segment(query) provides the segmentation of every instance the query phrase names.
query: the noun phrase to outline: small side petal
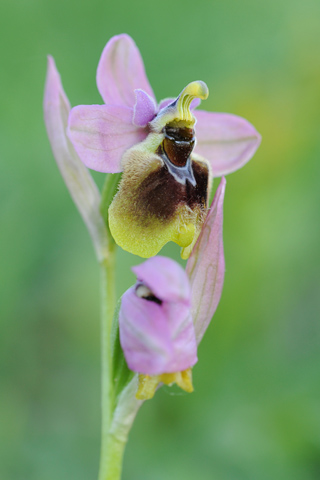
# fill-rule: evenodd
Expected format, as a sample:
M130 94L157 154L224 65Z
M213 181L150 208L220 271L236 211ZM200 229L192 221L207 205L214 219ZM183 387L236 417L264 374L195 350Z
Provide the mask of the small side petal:
M134 90L141 89L153 98L155 97L146 75L142 58L138 48L131 37L125 34L121 34L110 39L104 49L99 62L97 72L97 83L98 89L103 99L106 104L126 106L133 108L135 101L135 97Z
M149 287L156 297L164 301L183 301L187 304L190 304L190 294L191 296L189 281L184 269L175 261L163 256L156 256L158 257L153 257L141 264L132 268L133 271L139 280Z
M106 227L100 212L100 204L101 200L99 192L88 170L78 157L73 147L66 134L68 117L70 109L70 105L62 86L59 73L56 68L53 58L49 56L44 98L44 117L48 135L56 162L69 191L88 229L93 241L98 259L101 260L106 257L108 253L107 246L107 236Z
M226 181L222 178L216 193L208 215L197 242L187 263L186 270L190 280L192 295L192 312L197 342L200 342L205 332L218 305L221 296L224 278L225 266L222 234L223 222L223 204Z
M223 113L213 113L199 110L195 112L197 122L195 128L197 141L195 152L207 159L211 165L214 177L216 177L228 174L240 168L251 159L260 144L261 136L247 120L235 115Z
M107 105L91 105L93 106L80 105L72 109L69 116L69 120L68 135L73 144L76 151L82 161L87 167L100 172L110 173L114 173L122 171L121 164L121 157L126 150L145 139L146 135L143 129L137 127L132 124L132 119L133 109L126 107Z
M136 101L134 107L133 120L133 124L137 126L144 127L151 121L152 121L157 112L157 107L155 102L153 98L141 89L137 89L135 92Z

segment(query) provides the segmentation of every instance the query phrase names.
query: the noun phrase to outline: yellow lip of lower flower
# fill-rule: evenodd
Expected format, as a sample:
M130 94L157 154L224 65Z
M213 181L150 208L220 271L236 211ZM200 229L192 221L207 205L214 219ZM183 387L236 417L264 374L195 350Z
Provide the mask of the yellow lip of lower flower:
M171 386L175 383L183 390L189 393L194 392L192 381L192 370L193 369L189 368L183 371L172 373L166 373L159 375L149 375L139 374L138 385L138 389L136 394L136 398L140 400L147 400L153 398L154 395L157 388L160 383Z

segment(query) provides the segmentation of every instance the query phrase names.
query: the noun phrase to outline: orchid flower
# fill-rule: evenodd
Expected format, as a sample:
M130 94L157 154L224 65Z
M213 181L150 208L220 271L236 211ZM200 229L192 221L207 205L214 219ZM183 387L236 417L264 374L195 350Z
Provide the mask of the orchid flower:
M143 400L152 398L159 383L170 385L174 383L189 393L193 391L191 367L197 362L197 346L204 334L217 307L221 295L224 277L224 260L222 236L222 216L225 182L224 177L219 186L202 231L188 261L186 271L173 260L163 257L153 257L133 269L137 277L137 283L123 294L119 316L120 342L129 368L139 374L139 382L136 397Z
M109 226L116 243L126 250L145 258L156 255L167 241L173 241L182 247L182 258L188 258L197 240L206 217L212 178L230 173L242 167L253 155L260 143L260 136L252 125L244 119L235 115L194 110L209 94L207 85L201 81L190 82L175 99L166 99L157 104L153 91L146 76L142 58L132 38L124 34L112 38L104 48L97 70L97 86L105 105L79 105L71 110L68 122L68 135L79 157L86 166L97 171L109 173L123 172L118 191L109 209Z

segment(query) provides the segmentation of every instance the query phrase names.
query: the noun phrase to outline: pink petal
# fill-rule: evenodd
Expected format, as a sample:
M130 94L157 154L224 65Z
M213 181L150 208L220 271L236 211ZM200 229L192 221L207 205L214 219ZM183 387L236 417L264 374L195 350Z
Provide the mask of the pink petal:
M166 98L162 100L161 100L159 104L158 109L159 111L164 108L171 104L172 103L177 99L175 98Z
M59 73L56 68L53 58L49 56L44 99L44 113L46 126L53 153L59 169L69 191L88 229L93 241L99 261L106 257L108 251L106 226L100 212L100 205L101 201L100 194L89 172L77 155L72 144L69 140L66 133L70 105L62 86Z
M121 158L124 152L129 148L145 139L147 133L142 129L137 127L132 124L132 120L133 110L127 107L122 106L102 105L91 105L93 106L80 105L71 110L69 117L68 135L73 144L76 151L82 161L87 167L97 171L108 173L115 173L121 171Z
M222 232L223 222L223 204L226 182L223 176L217 190L208 215L196 244L187 263L186 270L190 280L192 295L192 312L197 341L199 344L205 332L218 305L221 296L224 278L225 267Z
M157 107L154 99L141 89L137 89L135 92L136 102L134 106L133 124L137 126L144 127L153 119L157 112Z
M195 152L201 155L210 162L213 172L214 177L225 175L230 173L240 168L249 161L259 146L261 139L260 135L250 123L244 119L235 115L223 113L214 113L203 111L197 111L195 114L197 121L195 128L197 141Z
M188 278L183 268L175 261L163 256L155 256L157 257L152 257L141 264L132 268L138 280L142 281L146 285L153 291L156 297L165 301L183 301L189 304L190 300L190 287Z
M131 37L125 34L121 34L110 39L103 51L98 65L97 74L97 83L98 89L103 99L106 104L126 106L133 108L135 101L134 89L142 89L153 98L155 97L146 75L142 58L138 49Z
M201 103L201 99L199 98L194 98L191 103L190 108L192 110L196 109Z

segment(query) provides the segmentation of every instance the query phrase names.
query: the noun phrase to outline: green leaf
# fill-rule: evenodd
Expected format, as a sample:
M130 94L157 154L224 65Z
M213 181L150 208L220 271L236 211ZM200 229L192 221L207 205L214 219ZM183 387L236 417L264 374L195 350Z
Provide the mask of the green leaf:
M111 334L111 344L112 366L113 383L115 403L117 403L117 399L122 391L126 387L133 377L136 374L128 368L121 346L119 336L119 321L118 321L121 304L121 298L116 307L113 319Z

